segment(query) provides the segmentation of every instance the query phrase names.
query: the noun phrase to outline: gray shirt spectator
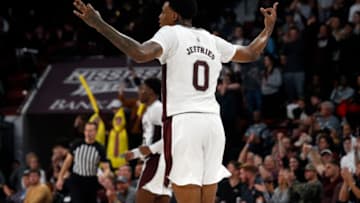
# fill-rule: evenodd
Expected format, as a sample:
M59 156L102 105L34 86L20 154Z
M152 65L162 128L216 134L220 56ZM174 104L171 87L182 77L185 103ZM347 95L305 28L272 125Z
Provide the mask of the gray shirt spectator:
M278 185L276 189L275 189L271 198L268 202L271 203L289 203L290 201L289 185L289 181L291 177L290 172L288 169L281 169L278 174ZM292 176L293 178L295 177L293 176Z
M123 203L135 203L135 201L136 189L132 187L129 187L129 188L126 194L125 195L121 193L118 193L117 196L118 200Z
M354 92L354 89L350 87L346 86L348 87L339 86L339 87L334 88L331 94L330 98L334 103L338 104L345 100L349 99L353 96Z
M340 124L338 120L335 116L331 115L333 116L327 117L319 117L318 116L317 121L320 127L320 129L333 129L337 131L340 129Z
M271 135L269 130L268 129L266 124L264 123L256 123L252 125L247 129L247 130L245 134L246 136L250 136L253 132L256 136L263 138L264 139L270 136Z
M135 203L136 191L136 189L130 186L129 182L127 178L123 176L118 176L115 181L115 186L117 194L117 199L122 203Z
M290 201L289 189L281 190L278 188L276 188L272 197L271 198L270 202L268 203L289 203Z
M262 83L261 90L262 88L262 94L266 95L273 94L279 91L280 86L282 82L282 78L280 70L278 68L274 68L272 72L268 76L265 80L265 78L263 78Z
M334 109L335 108L333 104L334 103L332 103L328 101L325 101L321 103L320 108L320 115L316 118L316 122L320 130L327 129L325 128L332 130L336 130L336 132L339 132L340 130L340 124L338 119L333 115Z
M264 156L270 153L271 153L272 142L272 138L271 133L268 128L266 124L261 120L261 116L259 111L254 111L256 112L253 112L254 123L246 130L245 135L246 137L250 137L253 133L255 136L254 142L253 142L250 147L250 151L257 154Z

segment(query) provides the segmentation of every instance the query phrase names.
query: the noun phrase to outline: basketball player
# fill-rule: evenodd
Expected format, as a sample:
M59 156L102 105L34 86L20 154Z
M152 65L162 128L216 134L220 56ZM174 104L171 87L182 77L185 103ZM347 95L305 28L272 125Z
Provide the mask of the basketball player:
M138 158L146 156L144 167L138 183L138 188L136 196L136 203L170 203L171 190L162 183L164 183L165 167L165 162L163 150L163 141L161 138L162 114L162 105L159 99L161 92L161 81L156 78L147 78L140 87L139 92L139 100L146 105L146 109L142 117L143 137L143 146L126 153L125 156L128 160L131 159Z
M170 179L178 203L207 203L214 202L218 181L230 175L222 164L222 160L225 142L224 132L219 113L219 106L214 96L218 77L222 67L221 63L226 63L230 61L239 62L250 62L255 60L260 56L270 37L276 21L277 2L270 8L261 8L261 12L264 16L265 29L247 46L240 46L231 44L220 38L215 36L204 30L192 27L192 20L197 10L196 0L169 0L164 3L159 18L159 23L161 27L152 39L142 44L117 31L107 23L103 21L99 13L89 4L85 5L81 0L74 0L75 9L74 13L90 26L95 29L110 41L120 50L137 62L147 62L157 58L163 66L162 74L163 128L164 150L166 166L166 185Z

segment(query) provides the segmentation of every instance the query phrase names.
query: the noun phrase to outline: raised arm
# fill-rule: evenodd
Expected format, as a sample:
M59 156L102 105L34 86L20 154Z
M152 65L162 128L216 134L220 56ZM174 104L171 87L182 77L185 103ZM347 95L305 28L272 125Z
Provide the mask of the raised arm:
M86 5L80 0L75 0L74 3L76 10L73 11L75 15L76 15L91 27L95 29L111 42L115 46L138 63L141 63L153 60L154 59L162 54L162 50L161 46L157 43L153 42L146 42L142 44L133 39L126 35L119 32L114 28L103 20L100 15L98 11L93 8L90 3Z
M278 2L277 2L275 3L274 3L273 7L267 8L266 9L262 8L260 9L261 13L265 16L264 21L265 27L261 33L247 46L240 46L238 47L234 56L231 61L238 62L250 62L256 60L261 54L263 50L266 46L269 39L271 35L276 21L277 15L276 10L277 12L277 8Z
M241 151L238 158L238 162L242 163L243 164L245 163L247 159L247 155L249 148L250 144L252 143L255 138L255 134L251 134L248 138L246 143L242 150Z
M344 181L342 184L339 194L339 196L338 200L341 202L347 202L349 199L349 192L348 188L349 188L346 182Z
M360 188L358 187L357 186L355 181L349 169L347 168L343 168L341 172L341 175L343 179L345 184L344 183L345 187L347 184L348 188L348 191L351 190L357 199L360 199Z
M313 163L319 175L322 176L324 175L325 167L324 163L321 161L321 157L319 153L313 149L311 149L311 151L309 153L310 162Z

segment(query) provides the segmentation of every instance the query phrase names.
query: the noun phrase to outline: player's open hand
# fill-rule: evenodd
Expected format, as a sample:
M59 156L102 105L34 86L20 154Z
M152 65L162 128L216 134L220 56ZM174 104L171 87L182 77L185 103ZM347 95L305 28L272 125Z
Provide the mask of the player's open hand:
M102 19L98 11L93 8L91 4L89 4L89 3L85 5L85 3L80 0L74 0L73 5L74 5L76 9L73 11L75 15L76 15L80 18L91 27L96 28L96 27L102 20Z
M264 19L265 28L270 30L271 31L273 30L277 17L277 10L278 2L275 2L272 7L268 8L260 8L261 13L263 14L265 18Z

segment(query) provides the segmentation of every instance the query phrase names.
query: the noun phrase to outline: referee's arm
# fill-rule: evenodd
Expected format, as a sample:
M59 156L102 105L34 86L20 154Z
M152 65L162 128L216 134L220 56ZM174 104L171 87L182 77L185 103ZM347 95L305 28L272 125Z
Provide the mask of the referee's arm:
M69 169L73 161L73 157L71 153L67 153L67 155L63 165L59 173L57 182L56 183L56 187L58 190L62 190L62 189L64 182L64 176L65 174Z

